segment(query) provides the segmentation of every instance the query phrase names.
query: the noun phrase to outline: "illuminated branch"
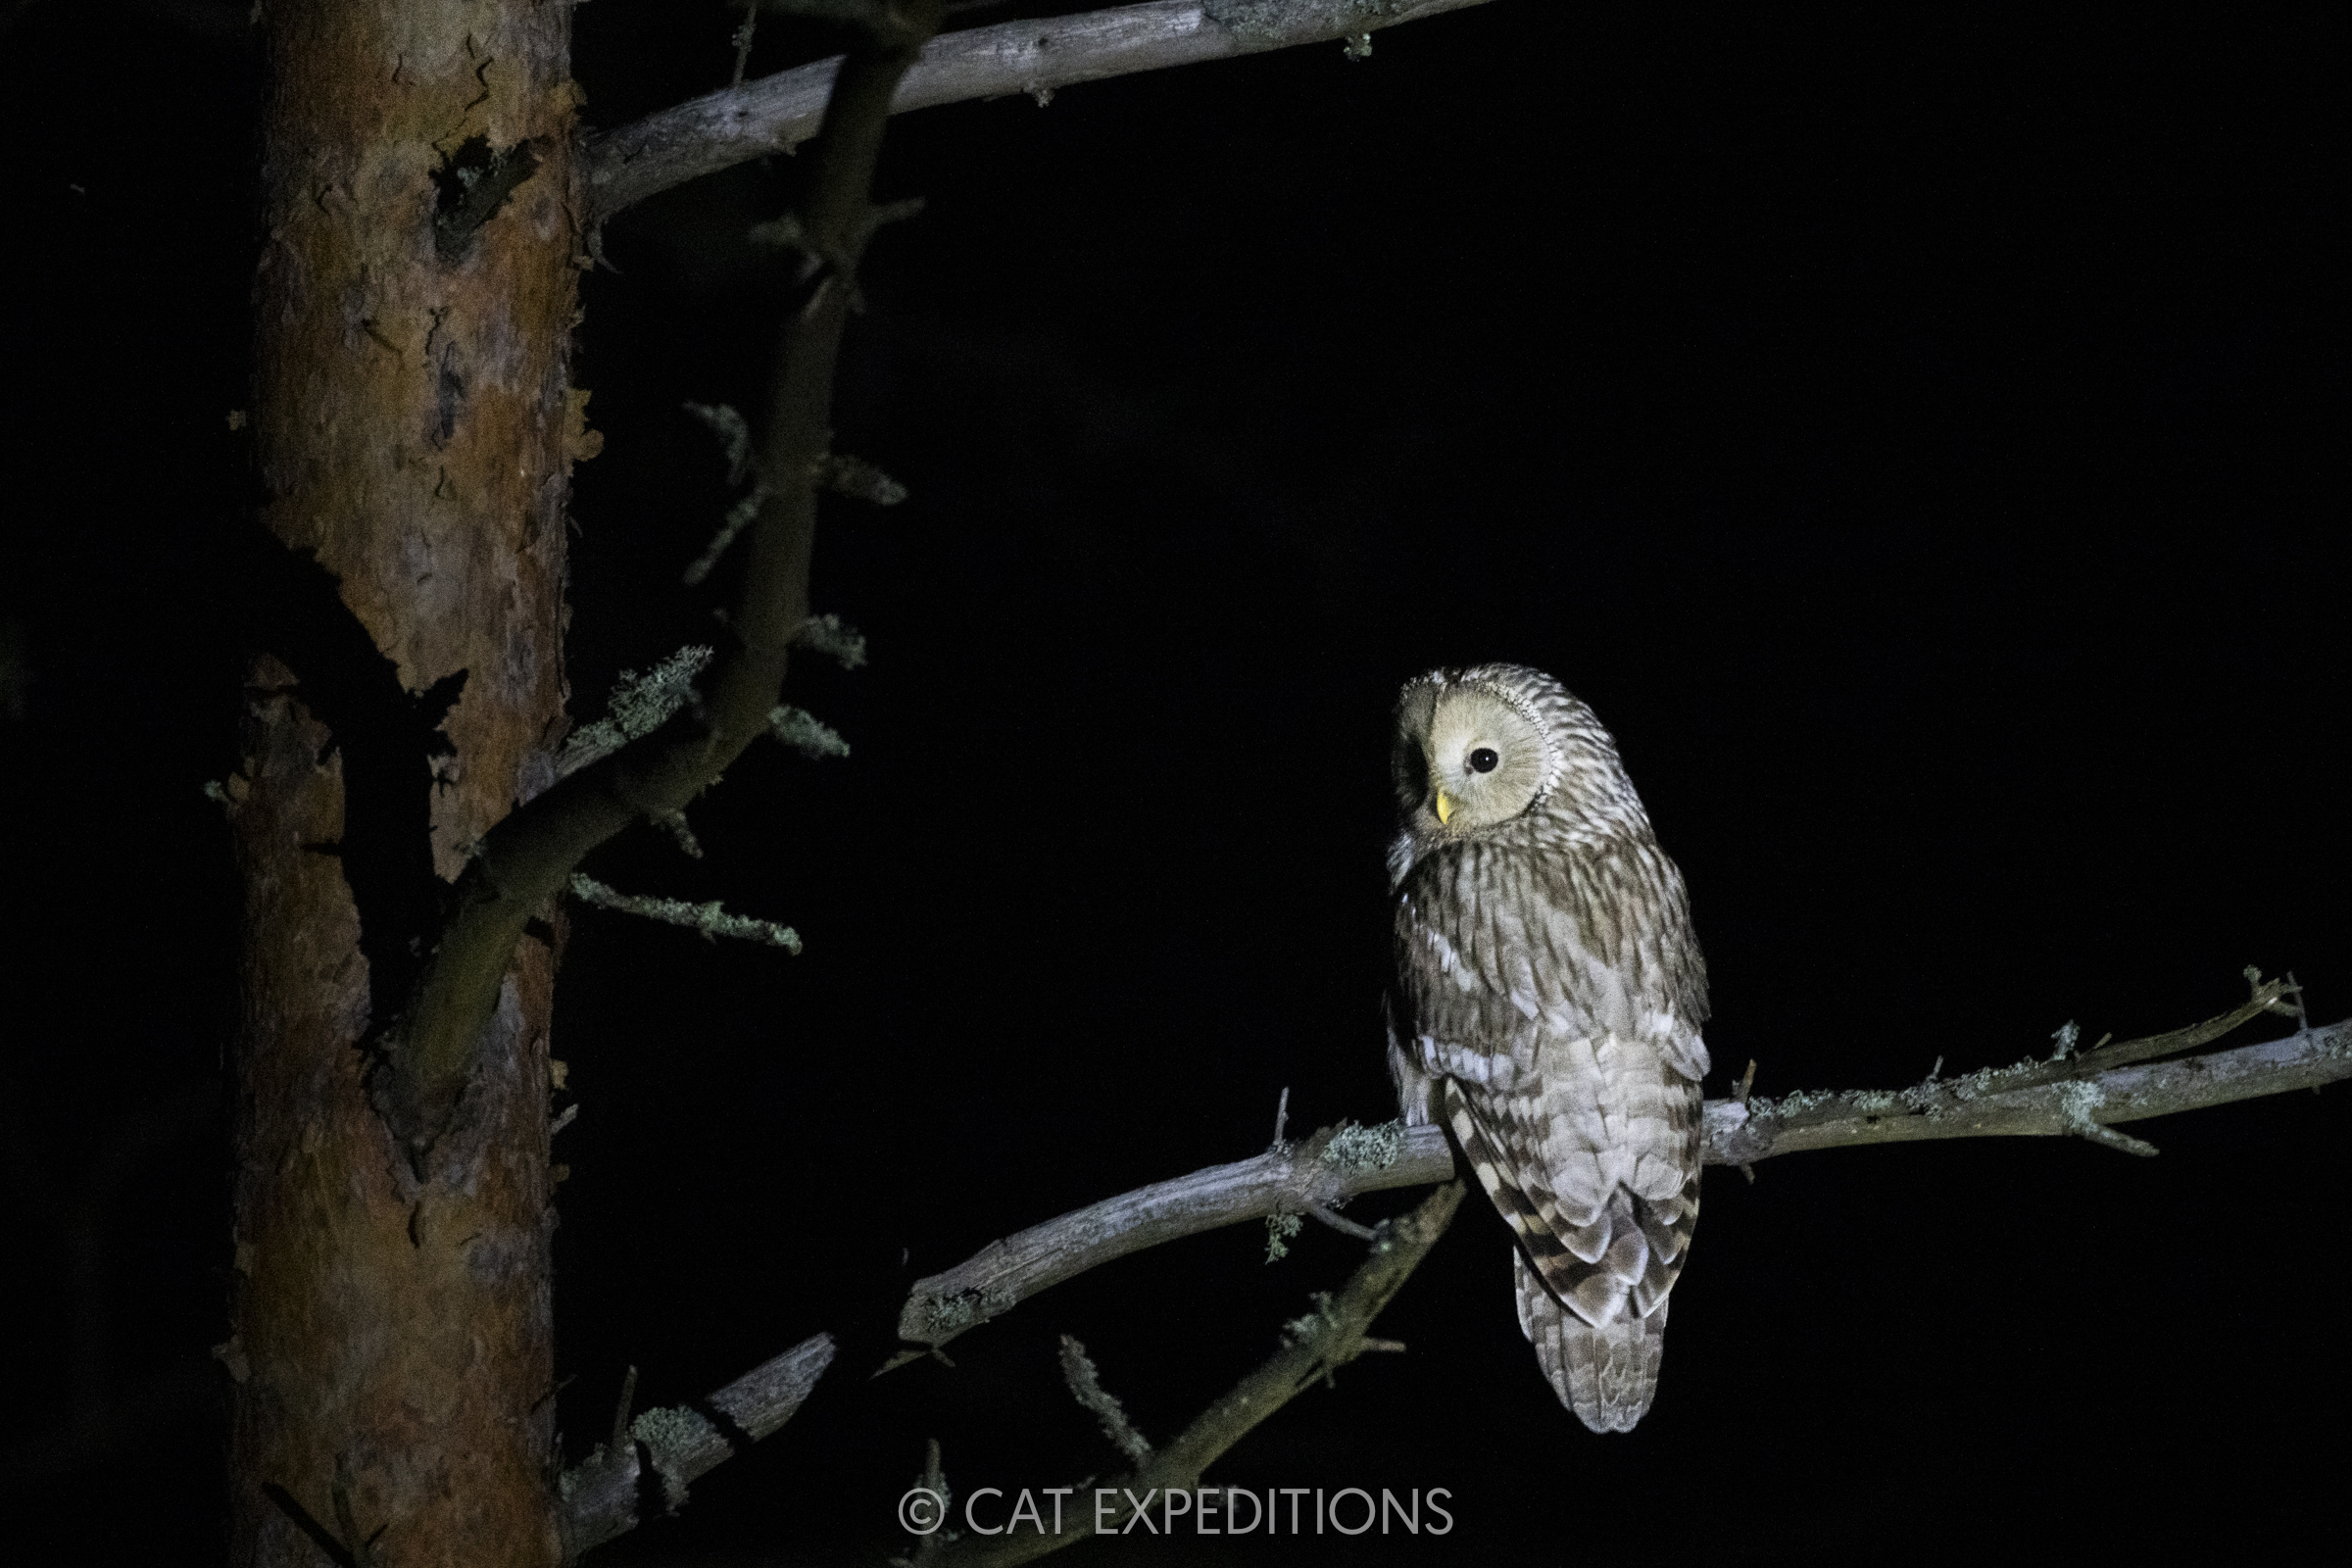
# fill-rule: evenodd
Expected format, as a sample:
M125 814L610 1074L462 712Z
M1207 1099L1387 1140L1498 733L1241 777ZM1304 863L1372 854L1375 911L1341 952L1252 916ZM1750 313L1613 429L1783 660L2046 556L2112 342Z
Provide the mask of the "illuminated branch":
M1043 101L1056 89L1073 83L1303 44L1365 37L1370 31L1476 4L1486 0L1158 0L1149 3L961 30L932 39L899 85L889 112L898 113L985 97L1029 93ZM814 134L841 62L836 57L713 92L591 138L585 172L591 224L674 185L758 158L792 150Z
M917 1282L902 1311L898 1333L910 1346L882 1368L902 1366L1059 1282L1119 1256L1225 1225L1328 1207L1363 1193L1447 1182L1410 1215L1374 1227L1374 1255L1341 1295L1293 1327L1286 1348L1116 1485L1135 1491L1192 1487L1209 1463L1308 1382L1367 1349L1396 1348L1363 1332L1448 1220L1460 1194L1452 1150L1439 1127L1339 1125L1252 1157L1132 1191L995 1242L956 1267ZM2056 1056L1888 1091L1802 1092L1774 1100L1735 1097L1705 1102L1703 1159L1709 1165L1746 1165L1777 1154L1879 1143L1996 1136L2076 1136L2147 1154L2151 1147L2111 1131L2112 1125L2352 1079L2352 1019L2230 1051L2191 1054L2265 1012L2303 1017L2293 980L2263 981L2249 970L2253 994L2241 1007L2189 1028L2075 1054L2071 1026ZM638 1416L629 1452L602 1449L564 1479L565 1541L577 1550L633 1527L641 1449L676 1502L688 1482L741 1448L712 1411L760 1438L788 1417L834 1355L831 1339L820 1335L694 1407ZM1078 1534L925 1542L916 1565L1018 1563L1092 1532L1091 1507ZM1106 1414L1117 1407L1081 1352L1065 1352L1064 1377L1132 1458L1144 1440ZM754 1385L768 1387L763 1427L739 1415ZM1124 1495L1106 1518L1125 1518Z
M2267 1011L2299 1015L2291 981L2258 982L2248 1004L2188 1029L2044 1061L2029 1061L1891 1091L1802 1092L1772 1100L1715 1100L1704 1105L1704 1161L1715 1165L1747 1165L1778 1154L1880 1143L1996 1136L2079 1136L2142 1154L2153 1148L2109 1126L2352 1078L2352 1020L2231 1051L2182 1056ZM899 1333L908 1344L934 1348L1064 1280L1127 1253L1222 1226L1339 1203L1358 1194L1446 1181L1453 1175L1454 1158L1442 1128L1327 1128L1305 1142L1122 1194L994 1242L957 1266L916 1282L902 1312ZM923 1352L908 1350L889 1364L900 1365Z
M648 1410L627 1421L626 1395L614 1443L598 1446L585 1462L562 1477L560 1514L565 1561L639 1525L640 1473L650 1469L661 1481L664 1498L672 1508L686 1499L688 1484L752 1443L771 1435L797 1412L834 1357L837 1349L830 1336L819 1333L693 1405Z

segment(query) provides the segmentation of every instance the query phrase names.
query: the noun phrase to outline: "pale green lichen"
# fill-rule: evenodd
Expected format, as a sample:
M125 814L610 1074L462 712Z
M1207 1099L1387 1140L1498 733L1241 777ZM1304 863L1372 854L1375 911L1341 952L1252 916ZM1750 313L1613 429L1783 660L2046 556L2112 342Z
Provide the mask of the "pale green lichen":
M2056 1044L2056 1049L2051 1060L2064 1061L2073 1051L2080 1037L2079 1025L2073 1020L2069 1020L2050 1036Z
M1990 1091L1995 1076L1990 1068L1981 1068L1971 1073L1963 1075L1951 1081L1948 1087L1950 1092L1955 1098L1964 1102L1975 1101Z
M717 1434L706 1418L685 1407L656 1407L638 1414L630 1425L630 1435L645 1446L652 1462L662 1481L666 1503L673 1509L687 1501L686 1464L695 1448L705 1446Z
M747 422L737 410L728 405L710 405L688 402L683 405L685 410L711 430L721 440L728 466L728 483L740 482L749 466L751 453L751 436Z
M1206 0L1202 8L1208 18L1224 27L1245 50L1264 50L1308 41L1317 36L1331 36L1325 29L1339 23L1342 31L1351 34L1364 33L1365 24L1374 24L1406 15L1411 0L1348 0L1345 3L1302 6L1296 0ZM1350 21L1359 24L1352 27L1344 25Z
M1267 1233L1265 1262L1270 1264L1286 1256L1289 1250L1288 1242L1298 1234L1302 1226L1302 1216L1290 1213L1274 1213L1266 1216L1265 1222Z
M1748 1103L1751 1118L1775 1118L1786 1119L1815 1108L1838 1099L1838 1092L1799 1090L1775 1099L1766 1097L1751 1097Z
M1400 1120L1370 1127L1348 1124L1339 1130L1322 1151L1321 1157L1324 1162L1351 1171L1368 1171L1388 1168L1401 1155L1405 1146L1405 1133Z
M693 681L711 661L714 651L710 646L694 645L680 649L644 673L622 670L608 700L608 714L572 731L554 760L558 777L570 775L659 727L693 697Z
M776 922L728 913L717 901L699 904L654 896L625 895L577 872L570 880L570 892L584 903L700 931L709 940L723 937L760 942L799 955L804 944L792 928Z
M1138 1467L1148 1463L1153 1454L1152 1446L1128 1417L1120 1400L1102 1387L1098 1370L1080 1342L1066 1333L1061 1340L1061 1367L1071 1395L1081 1405L1096 1415L1107 1439Z
M790 705L780 705L771 710L767 717L770 728L778 740L808 757L819 759L850 756L850 744L837 732L805 710Z
M2086 1133L2097 1125L2093 1112L2105 1102L2105 1093L2090 1081L2075 1080L2057 1086L2057 1098L2063 1122L2071 1131Z
M721 525L703 554L685 570L682 581L689 586L699 585L706 579L740 533L756 519L769 493L764 485L756 484L733 504L722 519Z
M1314 1303L1314 1312L1288 1321L1282 1326L1282 1341L1287 1346L1298 1346L1320 1337L1339 1325L1331 1309L1332 1295L1327 1292L1315 1292L1309 1298Z
M794 640L802 645L833 658L846 669L854 669L865 664L867 656L866 644L862 635L832 613L811 616L804 622Z
M579 1466L563 1471L558 1480L559 1495L568 1500L585 1482L588 1474L602 1465L607 1457L606 1447L600 1442Z
M818 481L836 493L879 507L891 507L903 503L909 493L905 485L871 463L849 455L836 453L823 460L818 468Z
M982 1323L1014 1305L1011 1296L1000 1291L965 1290L951 1296L929 1298L922 1303L920 1314L925 1330L934 1337L942 1337Z

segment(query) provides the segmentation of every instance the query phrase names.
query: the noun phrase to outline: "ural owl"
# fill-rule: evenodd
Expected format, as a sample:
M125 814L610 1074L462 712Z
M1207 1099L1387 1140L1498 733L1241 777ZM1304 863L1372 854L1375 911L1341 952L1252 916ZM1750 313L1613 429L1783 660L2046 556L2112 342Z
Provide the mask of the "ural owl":
M1396 988L1390 1000L1390 1062L1407 1122L1447 1124L1517 1241L1514 1266L1520 1322L1559 1397L1593 1431L1629 1431L1649 1407L1658 1378L1669 1294L1688 1255L1699 1200L1706 985L1680 873L1658 845L1611 738L1590 710L1547 675L1518 665L1435 670L1405 685L1398 701L1393 758L1401 823L1388 855L1395 908Z

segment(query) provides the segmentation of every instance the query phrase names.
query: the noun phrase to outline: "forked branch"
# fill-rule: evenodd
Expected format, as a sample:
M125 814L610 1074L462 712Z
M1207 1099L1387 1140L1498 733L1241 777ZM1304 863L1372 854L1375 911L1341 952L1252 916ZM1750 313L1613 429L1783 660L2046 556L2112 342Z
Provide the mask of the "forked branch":
M372 1087L377 1105L419 1168L456 1108L519 938L592 849L641 817L668 819L713 782L753 741L769 730L793 641L808 621L808 582L819 478L829 452L834 372L859 260L876 223L869 189L895 88L938 24L946 0L906 0L877 12L890 22L843 61L832 84L795 224L805 255L781 338L759 453L763 488L727 626L731 636L688 701L657 730L573 772L502 821L480 841L405 1018L386 1034Z
M1221 1226L1333 1205L1366 1192L1448 1182L1410 1216L1376 1228L1374 1256L1319 1316L1333 1336L1312 1342L1308 1319L1293 1325L1293 1343L1118 1484L1136 1496L1193 1485L1209 1462L1322 1371L1385 1343L1364 1341L1364 1329L1442 1230L1460 1195L1452 1151L1441 1129L1391 1124L1367 1128L1345 1124L1253 1157L1122 1194L996 1242L957 1266L915 1283L898 1328L910 1347L883 1369L903 1365L1063 1280L1121 1255ZM2055 1058L1923 1082L1908 1089L1720 1099L1704 1105L1704 1162L1736 1166L1807 1150L1930 1139L2005 1136L2076 1136L2152 1153L2148 1146L2110 1132L2111 1125L2352 1079L2352 1019L2230 1051L2191 1054L2265 1012L2303 1017L2293 980L2264 981L2249 970L2252 993L2246 1004L2188 1028L2075 1054L2069 1030ZM712 1411L756 1438L783 1423L833 1356L832 1341L820 1335L692 1408L639 1416L628 1451L603 1449L564 1478L564 1528L575 1552L636 1524L636 1475L650 1463L675 1502L687 1482L740 1447ZM917 1564L1013 1563L1092 1532L1091 1510L1077 1534L926 1542ZM1123 1492L1104 1520L1121 1522L1133 1512Z
M2257 982L2247 1004L2187 1029L2046 1060L1924 1082L1906 1089L1824 1092L1709 1101L1704 1109L1704 1162L1745 1166L1777 1154L1881 1143L1995 1136L2077 1136L2145 1154L2155 1150L2110 1126L2352 1078L2352 1020L2235 1050L2182 1056L2268 1011L2300 1017L2291 981ZM902 1312L899 1333L910 1346L937 1347L1064 1280L1129 1252L1227 1225L1340 1203L1359 1194L1448 1180L1455 1168L1452 1152L1441 1128L1392 1125L1328 1128L1302 1143L1122 1194L992 1243L959 1265L916 1282ZM889 1364L902 1365L924 1352L909 1349Z
M1313 1310L1284 1326L1282 1347L1169 1442L1152 1450L1131 1471L1099 1488L1077 1488L1080 1505L1069 1527L1057 1533L1008 1530L994 1537L970 1535L950 1543L935 1536L913 1559L920 1568L1008 1568L1086 1539L1098 1530L1120 1534L1135 1514L1175 1494L1188 1507L1206 1468L1297 1396L1370 1349L1391 1348L1386 1342L1367 1341L1367 1330L1449 1225L1464 1193L1463 1184L1449 1181L1406 1214L1378 1226L1369 1256L1338 1294L1316 1296Z

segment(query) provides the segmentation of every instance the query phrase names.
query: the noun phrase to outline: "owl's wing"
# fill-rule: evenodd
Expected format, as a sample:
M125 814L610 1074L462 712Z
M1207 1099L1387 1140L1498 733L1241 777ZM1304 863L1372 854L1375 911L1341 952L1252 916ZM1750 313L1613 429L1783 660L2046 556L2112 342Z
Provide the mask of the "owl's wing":
M1441 1108L1543 1285L1585 1323L1603 1328L1621 1313L1644 1317L1661 1303L1682 1268L1696 1216L1701 1136L1700 1075L1708 1068L1694 1014L1703 1015L1703 980L1673 869L1657 852L1552 864L1473 845L1430 857L1404 886L1397 910L1399 1017L1429 1078L1441 1082Z
M1646 1274L1650 1249L1641 1226L1627 1227L1621 1236L1605 1214L1582 1228L1564 1225L1555 1200L1548 1200L1542 1186L1517 1173L1524 1161L1513 1159L1503 1144L1490 1132L1455 1078L1442 1080L1445 1114L1482 1188L1515 1234L1526 1259L1550 1294L1590 1324L1604 1325L1618 1315L1628 1294Z
M1474 843L1446 848L1423 858L1400 887L1395 928L1401 1017L1418 1031L1501 1052L1531 1025L1555 1036L1640 1040L1689 1079L1701 1079L1711 1066L1699 1032L1707 1013L1704 960L1690 934L1682 878L1654 844L1578 856L1543 855Z

